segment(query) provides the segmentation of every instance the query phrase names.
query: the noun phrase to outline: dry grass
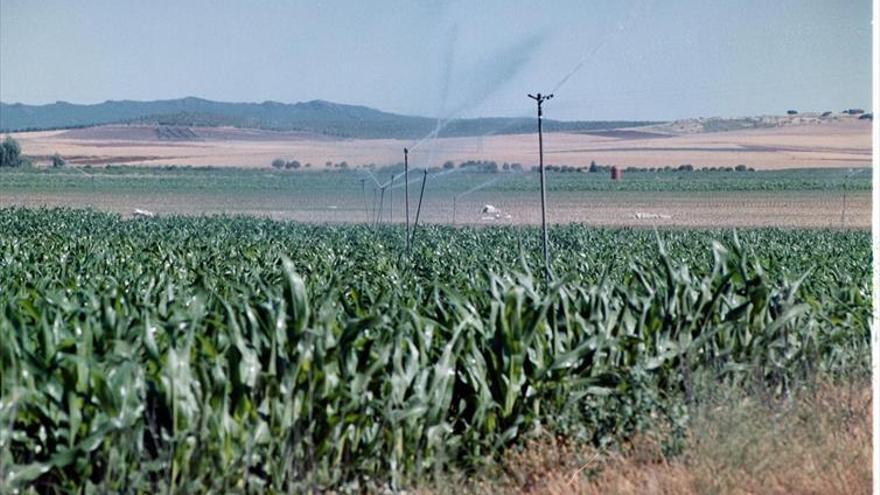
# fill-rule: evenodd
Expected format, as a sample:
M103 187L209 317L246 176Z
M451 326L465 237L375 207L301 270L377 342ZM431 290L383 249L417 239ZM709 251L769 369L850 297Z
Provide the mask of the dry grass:
M524 449L508 456L499 472L463 481L440 483L439 487L419 492L426 494L456 493L495 494L535 493L540 494L633 494L848 494L869 493L871 489L871 396L869 383L822 385L793 399L779 400L734 393L712 399L697 409L690 428L684 454L671 460L665 459L656 438L644 437L638 439L619 452L601 453L556 439L533 442Z

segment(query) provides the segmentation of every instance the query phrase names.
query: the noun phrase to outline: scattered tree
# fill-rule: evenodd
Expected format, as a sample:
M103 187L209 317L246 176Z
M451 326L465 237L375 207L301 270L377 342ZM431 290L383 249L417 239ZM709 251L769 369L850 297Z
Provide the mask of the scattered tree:
M65 166L66 164L65 160L57 153L55 153L52 157L52 164L53 168L59 168Z
M281 169L285 167L286 163L283 159L278 158L272 161L272 167L277 169Z
M7 136L0 146L0 167L18 167L28 163L21 155L21 149L17 141Z

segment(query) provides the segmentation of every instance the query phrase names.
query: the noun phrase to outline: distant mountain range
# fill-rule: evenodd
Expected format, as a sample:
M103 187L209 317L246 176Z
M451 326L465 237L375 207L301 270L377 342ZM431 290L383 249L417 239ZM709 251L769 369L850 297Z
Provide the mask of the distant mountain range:
M63 102L43 105L9 104L0 102L0 132L8 132L86 127L107 124L148 124L178 126L225 126L280 131L300 131L339 137L362 138L391 138L416 139L432 132L438 123L434 118L402 115L380 111L369 107L335 103L319 100L289 104L268 101L261 103L229 103L189 97L180 99L147 101L107 101L99 104L85 105ZM445 137L497 134L514 134L535 132L535 118L472 118L451 121L438 134ZM657 124L649 121L566 121L544 120L544 129L550 131L585 132Z

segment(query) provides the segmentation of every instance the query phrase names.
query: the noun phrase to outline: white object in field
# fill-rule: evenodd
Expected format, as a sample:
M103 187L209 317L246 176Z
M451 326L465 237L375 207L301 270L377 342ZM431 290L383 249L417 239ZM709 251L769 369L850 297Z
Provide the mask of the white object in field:
M631 216L635 219L670 219L671 215L666 214L648 213L644 213L638 212Z
M139 209L135 209L132 216L135 218L152 218L156 215L154 213L148 210Z
M510 215L505 215L497 208L491 205L483 205L479 212L483 214L482 219L485 220L500 220L503 218L510 218Z
M512 218L510 214L505 214L501 212L498 208L492 205L486 204L481 209L482 216L481 219L485 221L490 221L503 219L508 219Z

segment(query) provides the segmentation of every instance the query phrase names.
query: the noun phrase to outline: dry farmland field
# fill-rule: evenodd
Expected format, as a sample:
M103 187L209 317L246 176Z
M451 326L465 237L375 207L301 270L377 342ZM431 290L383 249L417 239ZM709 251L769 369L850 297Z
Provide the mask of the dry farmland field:
M6 171L0 175L0 206L59 206L92 207L128 215L137 208L164 214L242 214L300 221L342 223L404 221L401 178L387 188L387 198L381 199L376 188L400 171L401 150L413 142L385 139L344 139L299 132L281 132L217 127L177 129L180 139L169 140L166 128L142 125L110 125L87 128L14 134L24 150L38 165L38 169ZM870 121L842 116L829 119L776 117L764 127L704 132L708 129L740 122L697 119L628 130L546 134L547 163L585 170L590 163L643 168L645 172L625 173L622 183L609 181L606 173L549 173L550 223L586 223L591 225L721 227L763 226L868 228L870 221ZM535 224L538 220L537 175L528 173L537 159L534 134L431 139L411 152L411 187L417 192L420 168L430 167L421 221L434 223L481 224ZM438 168L445 162L461 163L470 159L522 164L522 173L483 174ZM274 170L269 164L277 158L297 161L303 166L296 170ZM45 162L56 152L70 165L65 170L45 170ZM705 168L723 169L743 165L755 172L739 173L701 170ZM500 214L487 216L480 212L485 204L497 207ZM697 169L690 172L668 172L686 163ZM325 164L347 162L347 172Z
M548 163L584 166L594 161L622 166L664 167L689 163L698 166L732 166L743 164L761 170L788 168L865 167L871 163L870 121L839 117L828 121L786 122L786 125L716 132L695 132L692 123L680 129L672 124L637 129L584 133L551 133L546 136L545 143ZM406 146L412 147L413 142L389 139L344 139L300 132L278 132L229 128L185 128L190 139L169 141L153 126L110 125L80 129L32 132L13 134L27 154L45 159L57 152L73 163L100 165L111 163L265 168L274 158L295 159L319 169L327 162L347 162L352 165L393 163L402 160L401 151ZM435 139L413 152L413 162L419 166L429 162L478 160L530 164L537 163L536 135L516 134Z

